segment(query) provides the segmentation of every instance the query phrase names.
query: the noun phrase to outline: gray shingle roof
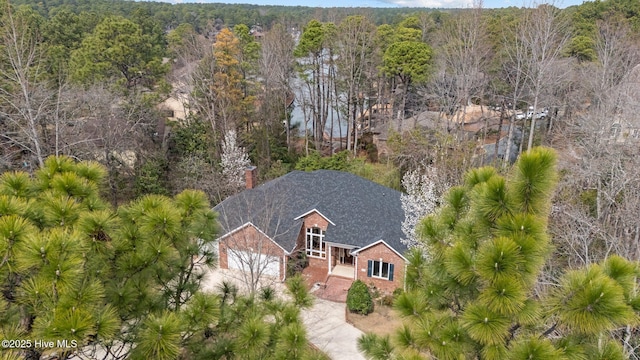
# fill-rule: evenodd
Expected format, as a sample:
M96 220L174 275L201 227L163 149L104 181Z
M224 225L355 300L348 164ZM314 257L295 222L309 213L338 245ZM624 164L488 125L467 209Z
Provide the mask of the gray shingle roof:
M400 226L404 218L400 200L400 192L383 186L349 173L331 170L319 170L311 172L294 171L250 190L246 190L225 200L213 208L219 215L223 235L251 222L289 252L295 248L297 238L301 230L302 220L296 218L315 209L336 225L329 224L324 241L352 246L360 248L382 239L400 253L404 253L407 247L399 240L404 236Z

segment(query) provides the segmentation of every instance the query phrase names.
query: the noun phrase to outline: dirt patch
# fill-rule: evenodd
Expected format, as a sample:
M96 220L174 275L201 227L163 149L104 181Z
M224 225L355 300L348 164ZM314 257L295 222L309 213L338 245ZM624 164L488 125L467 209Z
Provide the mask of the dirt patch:
M381 305L378 305L374 307L374 312L368 315L363 315L352 313L347 310L346 313L346 321L360 330L366 333L369 332L382 336L394 334L402 325L400 318L396 311L390 307Z

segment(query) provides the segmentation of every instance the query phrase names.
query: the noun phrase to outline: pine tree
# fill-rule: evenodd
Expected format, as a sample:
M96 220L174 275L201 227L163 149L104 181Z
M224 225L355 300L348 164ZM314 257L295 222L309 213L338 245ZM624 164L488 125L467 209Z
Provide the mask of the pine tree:
M241 126L247 124L246 109L247 111L247 101L249 100L243 90L242 65L240 60L242 52L240 41L229 28L224 28L217 35L213 50L213 56L215 60L215 66L211 75L213 83L211 89L214 94L212 99L216 112L214 122L219 125L214 127L214 132L219 130L223 133Z
M162 341L168 341L181 333L182 329L170 326L182 308L192 306L190 299L196 294L205 270L216 261L206 246L215 238L217 227L216 220L204 193L187 190L171 198L151 194L114 211L100 196L106 172L100 164L89 162L77 163L66 157L49 157L33 178L22 172L6 172L0 178L0 286L1 290L0 337L53 340L64 339L77 342L78 348L39 349L34 346L18 352L25 356L37 356L54 350L62 359L88 349L112 347L113 355L124 356L133 348L154 348L153 342L160 338L149 335L154 326L163 326ZM153 352L153 358L171 357L175 349L167 346L165 355Z
M284 302L266 294L265 300L241 296L233 286L225 286L220 294L201 293L200 285L206 270L215 263L215 257L209 249L217 231L216 217L202 191L185 190L173 197L149 194L114 210L99 196L107 171L97 163L74 161L66 157L49 157L33 178L23 172L5 172L0 179L0 339L40 339L54 342L54 348L38 348L33 342L24 349L13 349L0 353L2 359L39 358L55 354L57 358L96 358L96 353L107 353L109 358L150 359L201 359L224 358L259 359L324 359L323 354L310 349L298 308L310 306L311 299L301 277L290 278L288 283L293 302ZM57 340L74 341L77 346L61 347Z
M160 35L146 32L139 24L119 16L110 16L101 21L96 27L91 34L85 37L78 49L72 52L70 60L70 72L72 80L83 85L91 84L109 79L115 79L121 86L131 89L141 85L150 88L161 79L168 70L168 65L161 62L164 51L162 47L162 31Z
M486 167L473 170L466 175L464 185L451 188L436 213L425 218L420 225L421 240L431 256L428 262L414 250L410 255L410 264L407 270L408 291L397 298L395 306L404 319L404 325L392 339L368 335L360 339L360 348L372 359L419 359L423 358L454 359L611 359L627 357L617 335L629 335L629 329L637 324L640 299L637 293L639 269L637 265L619 257L611 257L601 264L593 264L586 268L567 272L548 292L536 282L552 249L547 231L550 202L556 182L556 155L551 149L536 148L521 156L507 177L500 176L494 168Z

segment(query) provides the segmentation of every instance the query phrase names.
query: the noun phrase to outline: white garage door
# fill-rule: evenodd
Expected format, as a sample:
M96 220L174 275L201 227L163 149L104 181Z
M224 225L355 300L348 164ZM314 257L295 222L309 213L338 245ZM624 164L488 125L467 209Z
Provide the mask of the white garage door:
M265 276L280 277L280 265L279 258L277 257L262 255L256 253L246 252L235 250L228 250L228 263L229 269L234 269L244 271L250 271L252 268L254 272Z

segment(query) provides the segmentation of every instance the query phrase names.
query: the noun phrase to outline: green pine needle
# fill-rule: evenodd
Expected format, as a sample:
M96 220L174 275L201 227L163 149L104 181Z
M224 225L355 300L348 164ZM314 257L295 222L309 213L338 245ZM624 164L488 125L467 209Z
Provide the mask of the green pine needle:
M525 304L526 294L519 280L514 276L501 278L491 282L482 290L478 299L479 303L486 306L490 311L507 316L515 316L524 308Z
M554 150L542 147L537 147L526 153L522 154L513 169L510 185L510 193L522 212L537 215L545 215L548 213L550 196L554 189L557 179L555 167L557 160L557 156Z
M103 182L107 175L106 169L100 164L96 162L92 161L84 161L77 164L75 170L77 174L92 183L99 185Z
M31 180L28 173L19 171L21 172L6 172L0 175L0 194L20 198L24 198L32 195Z
M488 166L484 167L473 169L468 172L465 177L465 184L469 189L473 188L479 184L483 183L487 181L493 177L497 175L496 169L492 167Z
M394 309L399 312L401 316L406 317L421 317L423 313L427 310L428 306L427 300L423 294L419 292L414 291L410 292L405 292L399 295L396 299L394 303Z
M537 337L529 337L518 341L511 346L508 357L507 358L514 360L536 360L557 359L561 358L561 351L555 348L549 339L541 339Z
M161 315L150 315L145 321L137 342L137 346L131 354L131 359L148 359L169 360L176 359L180 353L181 325L179 319L175 313L165 313Z
M506 180L501 177L495 176L476 188L473 198L475 200L473 209L478 220L490 227L494 227L497 220L506 215L511 215L514 210L514 204L510 196L507 191L507 187Z
M445 257L445 266L448 272L458 281L464 286L467 286L476 281L477 277L475 271L474 272L475 259L470 249L462 244L458 244L447 251Z
M605 275L600 266L592 265L586 269L567 272L561 279L561 285L551 301L552 307L558 314L562 322L572 330L585 335L594 335L606 330L611 330L618 326L628 323L637 323L637 318L632 309L625 301L623 288L611 278Z
M514 279L514 274L519 274L526 260L521 254L518 245L511 239L504 237L498 237L482 245L477 256L477 271L481 278L490 282L498 281L502 279Z
M11 215L23 215L27 209L27 202L23 199L18 197L6 195L0 195L0 217Z
M470 337L475 340L484 345L495 345L500 344L506 339L511 323L508 317L489 311L486 307L480 304L473 304L467 307L461 319L461 324L467 331Z

